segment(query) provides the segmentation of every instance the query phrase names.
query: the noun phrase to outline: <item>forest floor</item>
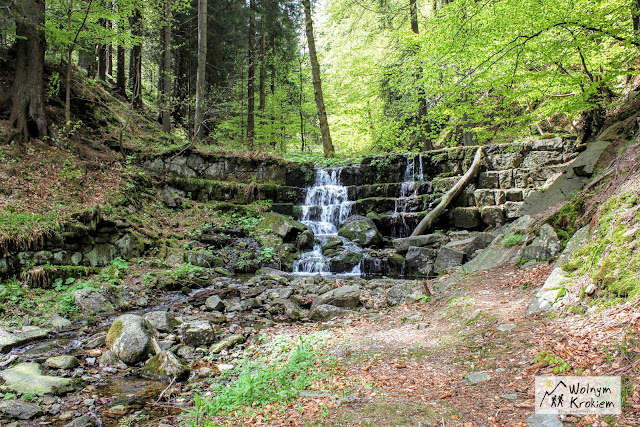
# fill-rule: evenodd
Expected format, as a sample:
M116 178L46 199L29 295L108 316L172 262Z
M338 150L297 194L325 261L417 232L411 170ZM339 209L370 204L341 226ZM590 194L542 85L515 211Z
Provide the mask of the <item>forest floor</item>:
M443 278L433 283L433 298L429 301L402 305L392 310L344 318L320 324L292 325L283 324L260 331L263 336L281 336L304 337L323 329L329 334L322 352L336 359L334 367L317 366L316 370L329 369L331 374L319 380L292 402L265 406L230 416L213 418L214 425L401 426L459 425L464 426L527 426L527 420L534 412L534 379L536 375L622 375L627 403L622 415L606 418L593 416L565 417L564 425L577 426L640 425L640 386L631 374L640 364L640 303L630 303L601 311L594 315L577 317L529 316L527 312L531 291L543 284L550 271L547 264L521 271L516 265L505 264L492 270L474 273L447 289L442 288Z

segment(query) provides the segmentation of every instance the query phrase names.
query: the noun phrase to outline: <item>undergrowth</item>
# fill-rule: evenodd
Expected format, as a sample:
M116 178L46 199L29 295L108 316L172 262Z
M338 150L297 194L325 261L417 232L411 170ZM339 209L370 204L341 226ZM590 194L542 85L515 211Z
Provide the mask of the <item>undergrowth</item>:
M640 197L634 193L627 193L617 197L611 198L605 203L597 223L596 233L590 242L576 251L571 258L563 267L566 271L589 276L596 285L613 296L629 298L640 296L640 249L638 245L638 237L640 237Z

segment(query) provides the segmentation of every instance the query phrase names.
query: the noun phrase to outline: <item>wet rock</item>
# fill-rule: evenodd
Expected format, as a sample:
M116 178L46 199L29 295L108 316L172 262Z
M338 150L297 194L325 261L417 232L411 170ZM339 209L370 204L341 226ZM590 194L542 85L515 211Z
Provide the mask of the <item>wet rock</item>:
M309 313L309 318L312 320L321 321L325 321L351 313L351 311L333 305L325 304L321 304L312 308Z
M125 314L115 319L108 332L106 338L106 344L110 351L119 359L129 365L134 364L143 360L153 351L153 344L152 342L155 331L151 325L141 316L130 314Z
M144 369L144 375L163 381L172 379L181 380L186 378L190 372L187 366L175 355L169 351L162 351L146 362Z
M294 321L298 321L304 318L304 312L301 306L296 302L291 300L287 300L283 305L284 311L285 316L290 319Z
M85 313L90 314L95 313L112 312L115 310L113 304L100 292L94 289L87 288L74 291L73 294L75 300L75 304Z
M437 253L435 249L423 247L410 247L405 258L405 273L407 277L426 277L432 274Z
M312 305L312 309L317 306L327 304L343 308L356 308L360 303L360 297L361 291L359 287L347 285L332 290L321 295L315 299Z
M283 242L295 242L298 235L305 231L308 228L303 224L287 216L272 212L268 212L264 214L264 218L261 222L261 225L265 228L271 229L273 233L282 238Z
M449 247L444 247L439 249L434 265L434 271L437 275L445 271L460 266L464 262L465 254L454 249Z
M410 247L427 247L425 246L439 247L447 241L447 237L441 234L430 234L426 235L414 236L411 237L394 239L392 243L395 250L399 253L404 253L408 251Z
M154 328L158 331L164 333L169 333L173 332L178 323L177 319L171 314L165 311L154 311L144 314L143 318Z
M18 331L11 332L3 328L0 328L0 353L7 353L12 349L26 344L32 341L45 338L49 336L50 330L45 329L34 326L27 326Z
M185 345L193 347L201 347L208 346L214 343L216 336L215 330L212 323L209 321L191 321L182 325L182 340Z
M91 350L100 347L104 347L106 344L106 338L107 332L100 332L93 335L87 339L83 346L87 350Z
M5 380L5 386L9 389L17 393L26 394L43 395L47 394L54 395L58 395L63 394L72 390L72 383L71 379L42 375L40 364L34 363L21 363L10 368L0 372L0 377Z
M296 248L301 251L305 251L313 249L315 236L312 230L306 230L297 236L296 243Z
M215 311L223 311L225 307L224 303L219 296L215 295L212 296L207 298L205 302L205 306L210 310Z
M560 241L554 229L548 224L544 224L540 229L537 236L532 243L524 248L523 253L523 258L528 259L545 260L557 256L560 252L561 247L560 245Z
M245 337L240 334L232 334L219 342L212 345L209 350L210 353L217 354L223 351L223 350L231 348L238 344L245 342Z
M403 303L408 296L411 295L412 291L411 286L405 283L400 283L395 285L387 291L386 300L387 304L392 306L397 305Z
M41 414L43 410L38 406L21 400L17 400L6 400L0 401L0 414L7 416L10 418L16 419L27 420L35 417Z
M339 255L331 259L329 268L331 272L336 273L347 273L353 270L353 268L360 264L360 262L363 258L364 254L360 252L342 251Z
M340 226L338 235L346 238L356 243L362 247L370 247L374 246L378 247L382 247L383 243L383 239L374 222L369 218L359 215L353 215L343 222Z
M59 355L61 356L56 356L48 358L45 362L45 366L52 369L61 369L66 370L75 368L79 366L79 361L76 357L69 355Z

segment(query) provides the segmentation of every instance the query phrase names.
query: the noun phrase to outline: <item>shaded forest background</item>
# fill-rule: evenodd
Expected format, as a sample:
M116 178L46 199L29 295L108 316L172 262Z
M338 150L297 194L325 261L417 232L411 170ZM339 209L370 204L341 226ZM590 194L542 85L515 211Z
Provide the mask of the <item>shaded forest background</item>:
M322 82L329 127L338 157L395 150L423 151L440 146L508 141L526 136L573 135L583 141L599 130L608 112L634 84L640 43L639 0L566 1L554 0L380 0L376 1L326 0L312 6L320 73L313 79L303 1L293 0L149 0L4 0L0 12L0 76L3 88L0 97L0 116L13 130L4 139L43 137L58 139L72 136L79 128L101 126L82 122L84 110L96 102L95 91L107 91L121 101L107 107L113 111L102 125L120 145L134 134L138 114L157 121L168 137L157 137L165 145L194 141L205 146L236 150L263 150L281 154L329 152L322 140L313 83Z

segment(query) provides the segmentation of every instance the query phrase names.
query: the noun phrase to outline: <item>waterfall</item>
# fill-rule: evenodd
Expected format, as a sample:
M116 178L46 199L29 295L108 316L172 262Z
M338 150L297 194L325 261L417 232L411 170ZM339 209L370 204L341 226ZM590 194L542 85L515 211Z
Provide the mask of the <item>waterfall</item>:
M314 185L307 190L304 205L301 206L302 214L300 221L316 234L313 250L302 254L300 258L294 265L294 273L308 274L323 273L330 273L329 266L329 259L322 254L321 245L331 237L338 237L338 226L349 216L353 202L348 200L347 189L340 182L340 176L342 168L316 169ZM350 274L360 274L359 266L356 266Z
M394 220L394 224L392 232L393 237L399 238L408 236L412 230L408 230L408 228L405 217L408 206L418 194L420 187L424 180L422 155L414 156L410 154L405 154L406 164L400 195L395 202L393 216Z

